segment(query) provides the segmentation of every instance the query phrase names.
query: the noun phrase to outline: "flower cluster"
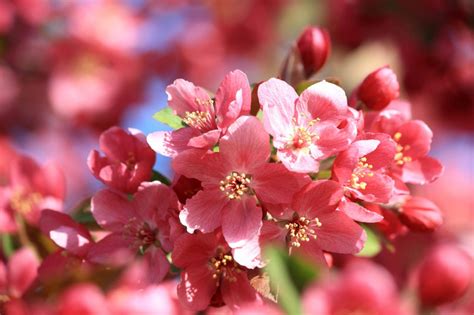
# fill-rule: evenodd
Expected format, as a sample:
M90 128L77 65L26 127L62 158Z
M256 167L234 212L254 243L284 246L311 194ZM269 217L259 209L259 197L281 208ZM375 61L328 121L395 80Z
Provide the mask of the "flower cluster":
M146 136L136 129L110 128L100 136L100 152L92 150L86 162L92 174L106 186L72 216L62 212L63 188L60 175L51 168L42 168L30 159L19 157L0 188L0 229L4 232L19 231L21 238L35 238L37 253L24 249L14 253L7 267L0 265L0 299L11 312L40 310L68 314L68 309L107 314L148 311L170 313L198 312L225 305L232 311L244 313L252 308L263 313L279 313L279 281L271 276L272 259L267 248L280 248L289 259L299 259L324 271L338 259L349 259L341 275L314 284L305 293L303 308L308 314L340 314L359 311L378 313L388 309L401 315L395 284L384 269L351 257L363 250L370 234L388 243L408 231L432 231L443 223L441 212L432 201L411 194L410 185L421 185L434 181L444 171L440 162L429 156L432 132L423 121L412 119L409 103L399 100L399 86L394 72L387 66L370 73L348 97L340 86L327 80L305 82L293 86L281 79L271 78L252 87L245 73L237 69L226 75L214 95L186 80L179 79L167 87L168 107L155 116L174 127L173 131L157 131ZM464 276L451 282L456 293L445 295L438 284L428 286L426 281L419 285L421 299L429 306L457 299L468 287L469 263L457 249L443 249L457 257ZM306 34L299 39L292 54L299 54L306 76L319 70L327 57L329 43L322 44ZM157 153L170 158L175 178L171 182L153 169ZM423 280L431 270L442 273L448 271L436 252L419 277ZM38 299L26 299L36 281L38 296L53 296L56 306ZM39 266L37 273L21 264L13 264L18 260ZM90 303L81 306L78 296L88 297ZM320 56L321 60L306 63L307 56ZM71 282L76 283L63 292L56 289ZM367 274L375 284L364 283ZM162 297L163 304L156 304L156 296ZM326 35L315 36L321 40L328 40ZM36 254L44 258L39 263ZM320 30L314 34L327 34Z

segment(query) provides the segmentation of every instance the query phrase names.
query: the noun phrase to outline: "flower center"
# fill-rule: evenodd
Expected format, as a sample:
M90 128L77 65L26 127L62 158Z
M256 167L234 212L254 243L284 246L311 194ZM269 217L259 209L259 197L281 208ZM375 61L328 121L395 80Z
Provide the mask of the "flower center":
M241 271L238 265L233 258L230 252L224 252L223 248L218 248L216 255L210 259L210 265L213 271L212 277L216 280L216 286L219 286L219 280L224 279L234 283L237 279L234 273L240 273Z
M25 214L29 213L32 209L40 203L43 197L40 193L36 192L24 194L20 192L15 192L11 198L10 201L10 205L12 209L20 213Z
M310 220L304 217L300 217L291 222L286 224L285 227L288 231L289 242L290 246L295 247L300 247L302 242L307 242L312 239L316 239L317 237L316 233L315 228L320 228L322 225L318 218L313 218L315 219Z
M135 217L130 219L124 227L123 233L124 237L132 240L133 247L140 248L144 249L149 246L155 244L156 240L156 233L146 222L140 221Z
M232 172L231 174L225 177L225 179L220 181L220 190L225 193L227 197L231 200L240 199L243 194L251 192L249 185L251 180L251 176L244 173Z
M365 157L361 157L363 158L360 158L358 163L356 167L351 175L351 179L349 180L351 188L365 190L367 186L367 183L362 180L364 177L369 176L367 177L371 177L375 174L370 170L374 167L373 166L372 164L367 163L367 158Z
M214 103L212 99L204 100L205 101L196 98L195 103L205 110L200 111L196 111L190 112L186 111L183 120L187 125L203 132L215 129L215 123L213 115L213 105Z
M319 136L313 132L309 131L309 127L311 127L321 119L317 118L310 121L307 126L294 126L293 131L291 135L287 144L287 147L291 149L304 149L308 148L311 144L314 138L319 139Z
M130 152L128 152L127 157L127 161L126 159L125 164L127 168L127 170L132 171L134 169L137 162L134 153Z
M393 138L397 143L396 147L396 151L397 151L394 157L395 163L400 166L408 162L412 162L412 158L410 156L406 156L403 152L410 149L409 145L402 146L399 142L399 141L402 136L401 132L396 132L393 137Z

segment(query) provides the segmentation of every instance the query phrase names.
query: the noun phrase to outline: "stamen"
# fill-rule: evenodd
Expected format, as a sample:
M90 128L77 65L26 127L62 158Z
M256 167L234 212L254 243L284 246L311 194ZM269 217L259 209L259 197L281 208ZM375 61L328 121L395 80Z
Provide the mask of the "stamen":
M410 145L407 145L403 146L397 142L401 139L402 135L400 132L396 132L393 137L393 138L397 143L396 147L396 151L397 151L394 157L395 163L400 166L408 162L411 162L412 160L411 156L406 156L403 152L410 149Z
M213 271L212 277L216 280L216 286L219 286L220 280L224 279L228 281L233 282L238 281L234 273L240 273L241 271L238 265L233 258L233 256L228 252L224 252L223 248L218 248L216 256L211 258L209 262L210 263L210 267Z
M183 121L189 126L198 129L198 130L205 131L213 129L212 118L209 112L203 111L196 111L194 112L185 112L185 117L184 115Z
M40 193L36 192L24 194L20 192L15 192L11 198L10 201L10 205L12 209L20 213L25 214L29 213L35 206L39 204L43 197Z
M318 218L313 218L315 219L310 220L304 217L300 217L292 222L286 224L285 227L288 231L289 242L290 246L295 247L300 247L302 242L307 242L313 239L317 239L316 232L314 228L319 228L323 225Z
M245 193L250 193L250 189L249 185L252 177L244 173L233 172L224 179L220 181L220 190L225 193L228 198L232 200L236 199L240 199Z
M373 169L373 165L368 163L367 162L367 158L365 157L361 157L356 167L351 175L351 179L349 181L350 186L355 189L358 189L365 190L367 186L367 182L361 181L365 176L371 177L375 174L369 170Z

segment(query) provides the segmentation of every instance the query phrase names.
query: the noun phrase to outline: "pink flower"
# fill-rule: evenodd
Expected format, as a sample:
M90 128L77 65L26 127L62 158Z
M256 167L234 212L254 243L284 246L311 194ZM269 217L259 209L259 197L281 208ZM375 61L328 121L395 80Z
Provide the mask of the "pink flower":
M92 206L91 210L98 224L106 230L112 232L89 249L88 257L90 261L98 263L119 264L128 262L140 252L155 271L151 276L155 282L161 281L168 272L169 266L165 253L172 250L175 238L181 233L177 219L178 200L170 188L158 182L145 184L136 194L130 202L126 196L107 190L103 190L97 193L92 199Z
M90 283L82 283L80 284L76 284L66 289L59 298L57 309L57 315L106 315L113 314L109 311L106 298L99 288L95 285Z
M273 78L259 85L258 92L258 97L264 113L263 124L266 131L273 136L273 145L278 149L277 156L289 170L302 173L315 172L319 171L319 161L334 155L347 148L356 136L357 130L351 113L348 108L345 93L340 87L325 81L314 84L304 91L299 97L293 88L283 81Z
M343 195L343 190L337 182L329 180L321 180L311 182L295 195L292 202L287 206L292 211L287 213L287 218L277 221L265 221L261 233L261 241L264 245L269 242L280 242L288 246L290 254L303 255L318 263L325 262L323 251L347 254L354 254L360 251L363 247L366 237L364 230L341 211L336 210Z
M155 162L155 153L148 145L144 136L140 131L130 128L128 132L118 127L112 127L102 133L99 140L101 150L107 155L104 157L100 156L99 152L95 150L91 151L88 158L88 166L94 176L108 186L123 192L130 193L135 193L141 182L151 179L152 173L152 169Z
M300 36L297 41L297 47L304 67L305 75L307 78L321 69L324 65L330 53L331 47L331 43L329 33L324 29L316 27L307 27Z
M209 233L222 226L223 235L232 248L241 246L253 238L258 232L262 224L262 210L257 205L257 200L270 203L290 203L294 193L301 187L297 176L289 172L283 165L267 162L270 155L270 146L268 134L264 130L259 120L251 115L238 118L228 129L228 133L221 139L218 153L211 153L204 150L187 150L176 157L172 163L173 169L178 173L190 178L195 178L201 181L203 189L187 201L180 215L181 222L190 230L197 229L204 233Z
M467 290L473 278L473 260L464 251L453 245L439 245L431 250L422 261L417 278L417 288L418 296L423 304L429 306L436 306L454 301L460 298Z
M33 283L37 276L37 268L39 264L39 261L34 252L27 248L22 248L14 253L9 259L7 266L5 266L0 260L0 303L12 301L20 299Z
M173 157L182 151L191 148L210 148L215 145L221 136L226 130L237 118L250 112L251 92L247 76L238 69L227 74L218 89L214 101L204 89L182 79L178 79L166 89L168 96L168 105L182 120L188 126L174 131L153 133L148 136L149 145L157 152L165 156Z
M10 173L10 182L8 186L0 187L0 231L5 232L14 232L17 228L15 215L24 218L30 225L37 225L39 220L40 214L43 209L62 210L65 190L65 180L63 174L55 164L50 164L40 167L35 161L25 156L21 156L12 162Z
M396 284L390 273L381 267L371 262L362 260L356 260L349 263L338 277L334 279L332 278L327 279L320 284L316 284L306 290L303 296L303 305L304 313L310 315L362 314L387 314L394 315L409 314L401 306L397 292Z
M223 300L227 306L233 309L238 308L242 305L256 301L258 294L251 286L247 274L247 269L236 262L233 256L231 249L224 240L221 233L217 233L197 234L186 234L180 237L176 242L172 257L173 264L182 269L181 276L181 280L178 286L178 297L183 305L193 311L198 311L206 309L209 305L214 295L218 292L221 294Z
M427 199L422 197L407 197L400 209L400 221L409 228L414 231L425 232L433 231L434 230L443 224L443 217L441 211L434 203Z
M390 102L399 97L399 84L396 76L392 69L388 66L384 66L374 71L367 76L355 92L358 98L371 110L381 110L388 106Z
M349 148L338 155L333 164L332 177L344 187L346 197L341 201L341 210L355 220L363 222L376 222L382 220L381 216L366 209L351 200L363 200L369 202L387 202L390 200L394 186L394 182L392 178L386 174L386 168L391 165L395 151L395 144L388 135L383 134L367 133L358 140L351 144Z

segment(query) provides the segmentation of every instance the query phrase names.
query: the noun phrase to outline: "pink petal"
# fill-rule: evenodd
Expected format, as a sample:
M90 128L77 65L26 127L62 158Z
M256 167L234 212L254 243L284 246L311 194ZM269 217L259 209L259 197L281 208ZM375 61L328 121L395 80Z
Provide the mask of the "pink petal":
M359 222L373 223L383 221L383 216L375 212L370 211L362 206L345 198L343 198L339 206L339 209L352 219Z
M207 148L211 149L218 141L221 134L221 130L212 130L198 136L196 136L189 140L189 141L188 145L192 147L199 148Z
M261 255L262 249L260 243L260 237L257 233L250 241L246 242L243 246L232 249L232 255L235 261L239 264L249 269L253 269L257 267L263 267L263 261Z
M27 248L22 248L14 253L10 258L8 265L8 275L10 294L13 297L18 298L22 296L30 286L37 277L37 270L40 263L34 252Z
M48 195L53 196L60 200L63 200L65 196L66 180L63 172L61 168L57 164L53 163L48 163L41 169L44 175L43 179L42 186L46 188L44 192Z
M334 125L324 123L316 124L316 132L319 137L315 143L321 153L315 156L316 158L321 159L338 153L348 148L349 146L355 138L357 133L357 128L353 120L348 120L344 128L339 128Z
M295 102L298 98L298 96L294 89L284 81L273 78L259 85L258 90L258 98L263 110L263 125L266 131L276 138L278 139L284 137L291 131L292 121L295 109Z
M206 266L198 266L194 267L190 267L181 273L181 279L177 289L178 297L182 304L187 308L194 311L200 311L205 309L208 307L212 297L218 287L215 280L212 277L211 269Z
M151 133L147 137L147 141L151 148L156 152L164 156L170 157L174 157L181 152L185 150L189 149L188 143L190 139L200 134L196 129L192 128L183 128L173 131L160 131Z
M175 172L186 177L198 179L204 183L202 184L213 184L214 186L218 186L220 181L228 175L231 170L222 160L220 154L214 153L210 153L206 150L193 149L182 152L172 160L172 167Z
M208 93L202 88L197 86L190 82L182 79L179 79L174 81L172 85L170 85L166 88L166 92L168 96L168 106L173 109L176 114L182 117L184 116L186 112L196 112L194 111L208 112L209 108L204 104L210 100Z
M366 188L362 190L362 189L355 190L351 189L355 194L356 198L369 202L379 202L383 203L388 202L391 197L393 193L394 186L394 182L392 178L386 175L382 174L378 172L374 172L372 176L365 176L361 181L366 182Z
M277 155L279 159L285 166L288 170L299 173L309 173L318 172L319 168L319 164L313 156L308 152L304 150L298 150L284 149L282 150L278 150Z
M58 302L58 314L69 314L74 315L79 314L90 315L95 314L108 315L109 313L106 299L98 287L92 284L84 283L80 283L72 286L66 290L64 292Z
M227 74L217 90L216 97L216 114L219 128L225 128L235 121L239 116L246 115L250 112L251 92L247 76L241 70L236 70Z
M119 127L114 126L105 131L101 134L99 139L100 145L101 150L105 153L108 158L114 161L127 161L129 152L135 153L135 142L136 140L134 136L129 134L127 131Z
M315 241L323 250L331 252L347 254L354 254L358 252L363 248L366 238L365 231L357 224L340 211L335 211L333 212L324 214L319 217L322 226L316 231L317 237Z
M109 190L101 190L92 198L91 205L91 211L97 223L106 230L113 231L122 231L124 224L127 224L130 219L134 216L134 212L127 198Z
M251 197L244 197L240 200L233 200L228 203L222 214L222 230L224 237L229 244L230 247L234 248L242 246L257 235L262 225L262 211L256 204L255 198Z
M232 273L236 277L235 281L231 281L224 279L221 284L221 289L222 297L227 306L233 309L237 309L243 305L254 302L257 298L257 293L254 288L250 284L246 272Z
M309 241L307 242L302 242L300 247L294 247L290 248L290 254L301 257L308 260L317 266L327 266L327 262L325 258L324 253L317 242L313 241Z
M139 215L142 221L157 223L161 221L167 221L168 217L172 214L172 208L177 212L178 204L177 197L171 188L157 181L148 183L141 186L139 191L135 194L132 202L134 211L138 215Z
M172 260L174 265L183 269L193 265L202 265L206 264L210 257L214 256L215 249L218 245L218 240L216 237L215 233L206 233L188 234L186 233L176 240L174 249L172 253Z
M74 221L70 216L56 211L48 210L43 210L41 216L40 223L39 223L41 231L60 247L67 250L72 253L80 256L86 252L92 240L92 238L88 230L83 226Z
M442 164L437 160L433 158L429 157L423 157L411 162L405 163L402 168L402 178L403 182L422 185L429 183L435 180L443 174L444 168Z
M333 212L338 205L344 193L340 184L331 180L318 180L312 182L304 187L302 190L295 195L291 208L295 210L300 216L306 217L311 219L322 213L326 213Z
M347 98L343 89L336 85L325 81L321 81L312 85L303 91L297 103L297 113L309 113L309 116L313 119L319 118L322 121L332 122L337 124L338 122L347 117L348 111Z
M228 129L226 135L221 140L219 145L220 152L231 170L249 172L258 168L267 161L270 155L270 146L269 137L263 128L260 121L255 116L242 116L235 121Z
M119 266L128 263L133 260L136 254L137 248L132 248L130 241L127 241L121 233L112 233L107 236L96 243L91 247L88 253L87 258L89 261L100 264L109 264L113 266Z
M184 208L179 215L181 223L186 226L190 230L199 230L204 233L208 233L213 231L221 225L222 215L222 210L229 203L229 199L218 189L214 189L210 190L205 190L198 192L195 196L188 200Z
M433 135L431 129L422 121L416 120L412 120L407 122L400 126L398 132L402 135L398 141L399 144L404 147L408 145L409 147L404 150L403 154L412 158L415 159L426 156L430 150L432 138Z
M369 164L373 165L373 171L390 165L393 161L396 151L396 144L388 134L378 133L367 133L363 136L367 139L378 140L380 142L375 150L365 155ZM355 142L358 143L359 141Z
M5 264L1 261L0 262L0 293L1 295L8 294L8 287L7 268Z
M12 210L9 205L10 201L10 193L5 189L0 188L0 233L11 233L17 231L17 226Z
M161 249L154 246L150 246L146 251L144 255L145 261L147 262L149 270L151 271L149 278L150 283L154 283L157 284L163 280L168 273L170 268L170 264L167 259L165 253Z
M263 202L277 204L291 202L293 196L306 182L302 177L301 175L292 173L286 169L283 164L269 163L257 170L256 170L250 184L257 194L258 199L262 200Z

